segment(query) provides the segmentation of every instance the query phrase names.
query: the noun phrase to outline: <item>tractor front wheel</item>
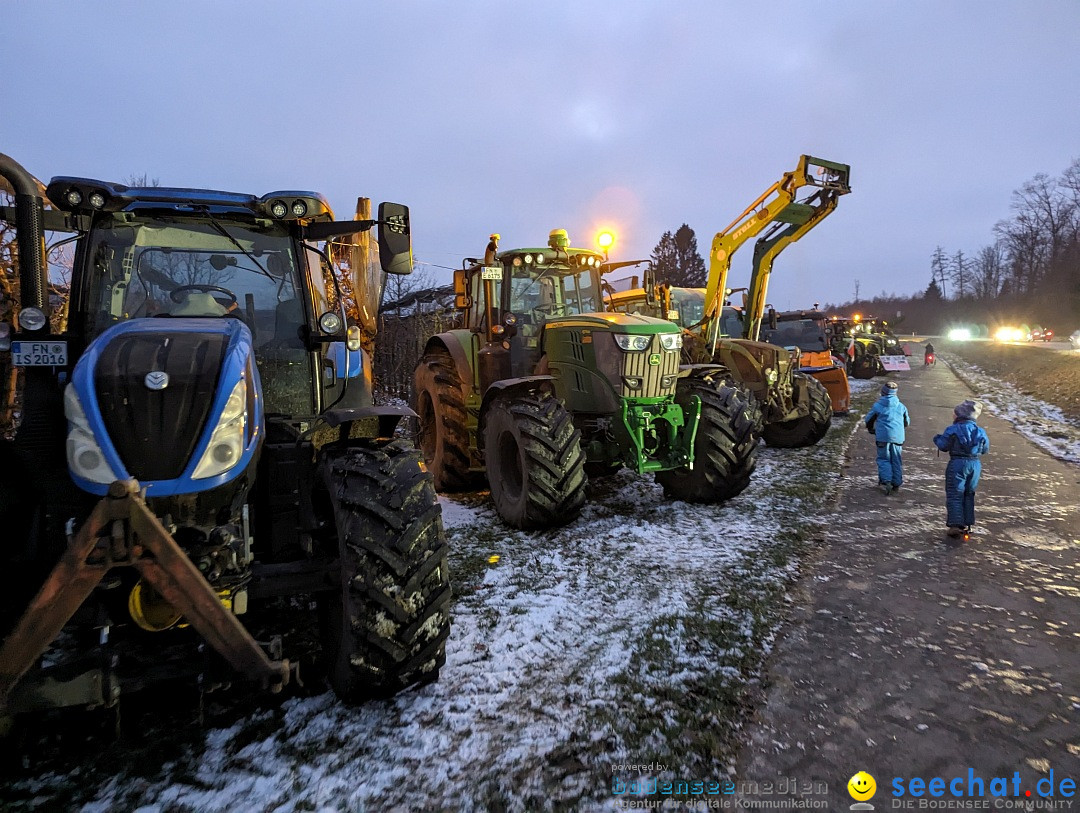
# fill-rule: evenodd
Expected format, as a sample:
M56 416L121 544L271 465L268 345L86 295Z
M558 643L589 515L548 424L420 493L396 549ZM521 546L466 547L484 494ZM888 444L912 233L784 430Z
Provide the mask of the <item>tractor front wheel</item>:
M499 514L508 524L521 529L547 528L566 524L577 517L585 500L587 477L584 471L585 458L581 448L580 433L562 402L548 392L532 392L515 397L499 397L488 409L483 421L484 455L492 499Z
M796 389L802 387L808 389L809 407L808 414L792 420L765 425L762 436L768 445L781 448L798 448L814 445L824 437L830 426L833 412L828 391L820 381L804 373L796 373L795 378Z
M683 468L658 472L655 479L663 486L666 497L694 503L717 503L735 497L748 486L757 461L757 407L742 390L723 381L709 378L686 378L679 381L675 401L686 409L695 394L701 401L701 415L695 439L693 469Z
M326 450L319 468L333 508L340 565L340 589L330 603L322 636L331 687L347 703L375 697L388 697L410 686L433 682L445 660L445 643L449 633L450 586L447 565L447 546L440 509L431 479L416 451L398 440L382 447L356 446Z

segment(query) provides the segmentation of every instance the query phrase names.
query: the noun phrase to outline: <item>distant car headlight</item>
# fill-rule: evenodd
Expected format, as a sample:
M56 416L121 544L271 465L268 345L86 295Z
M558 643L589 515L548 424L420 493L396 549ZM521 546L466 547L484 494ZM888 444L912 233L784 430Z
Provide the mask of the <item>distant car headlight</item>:
M651 343L651 335L614 334L614 338L618 346L625 351L642 351L648 349Z
M969 341L971 338L971 331L967 328L956 328L949 330L947 336L950 341Z
M209 443L192 475L192 479L202 479L215 476L229 470L239 461L244 449L247 391L245 379L241 378L233 388L211 437Z
M660 334L660 338L662 346L665 350L676 350L681 349L683 342L683 338L681 333L674 333L670 334Z
M73 385L69 384L64 391L64 410L69 426L66 442L66 454L69 470L77 476L94 483L109 484L118 479L106 460L104 453L93 434L83 408Z

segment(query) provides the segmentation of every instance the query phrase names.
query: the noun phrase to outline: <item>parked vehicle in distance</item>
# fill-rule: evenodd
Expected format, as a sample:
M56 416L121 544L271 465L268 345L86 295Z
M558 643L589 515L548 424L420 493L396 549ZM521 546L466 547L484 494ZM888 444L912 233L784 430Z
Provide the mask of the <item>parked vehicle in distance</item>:
M1034 328L1029 335L1029 341L1041 341L1048 342L1053 340L1054 334L1054 330L1047 328Z
M1080 328L1070 335L1070 341L1072 345L1073 349L1080 350Z

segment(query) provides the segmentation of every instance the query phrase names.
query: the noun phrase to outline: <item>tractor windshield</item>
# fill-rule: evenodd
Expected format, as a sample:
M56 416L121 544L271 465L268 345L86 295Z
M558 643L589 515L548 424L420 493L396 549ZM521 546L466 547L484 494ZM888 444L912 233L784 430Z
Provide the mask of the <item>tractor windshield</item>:
M216 223L200 217L120 219L96 225L90 239L85 287L88 336L94 337L116 322L143 317L231 317L243 320L252 333L259 367L274 366L272 375L262 369L268 411L307 415L312 411L310 359L298 332L305 321L304 300L292 237L281 223L261 226L216 218Z
M684 328L689 328L698 324L704 319L705 311L705 304L704 293L696 290L672 289L672 309L678 311L677 324Z
M804 351L813 352L823 351L829 349L822 325L818 321L810 319L800 319L780 322L775 330L763 325L762 334L762 340L769 343L786 347L797 347Z
M527 323L539 324L549 319L572 314L603 312L593 271L585 270L574 272L569 269L548 266L539 268L527 267L515 267L510 283L509 310L526 318Z
M738 338L742 336L743 332L743 323L741 311L731 306L724 306L722 310L720 328L720 332L721 336Z

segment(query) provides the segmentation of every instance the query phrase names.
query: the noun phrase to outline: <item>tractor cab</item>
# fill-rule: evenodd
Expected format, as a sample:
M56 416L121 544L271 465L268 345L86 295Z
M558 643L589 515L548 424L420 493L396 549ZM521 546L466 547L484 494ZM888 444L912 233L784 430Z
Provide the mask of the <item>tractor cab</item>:
M600 268L603 262L602 254L584 249L571 248L565 230L553 231L547 247L497 250L498 235L492 235L484 261L468 258L463 269L454 274L460 303L465 304L465 327L475 335L488 337L488 341L508 352L509 368L507 375L518 377L533 374L543 354L544 329L567 317L603 311L600 287Z

